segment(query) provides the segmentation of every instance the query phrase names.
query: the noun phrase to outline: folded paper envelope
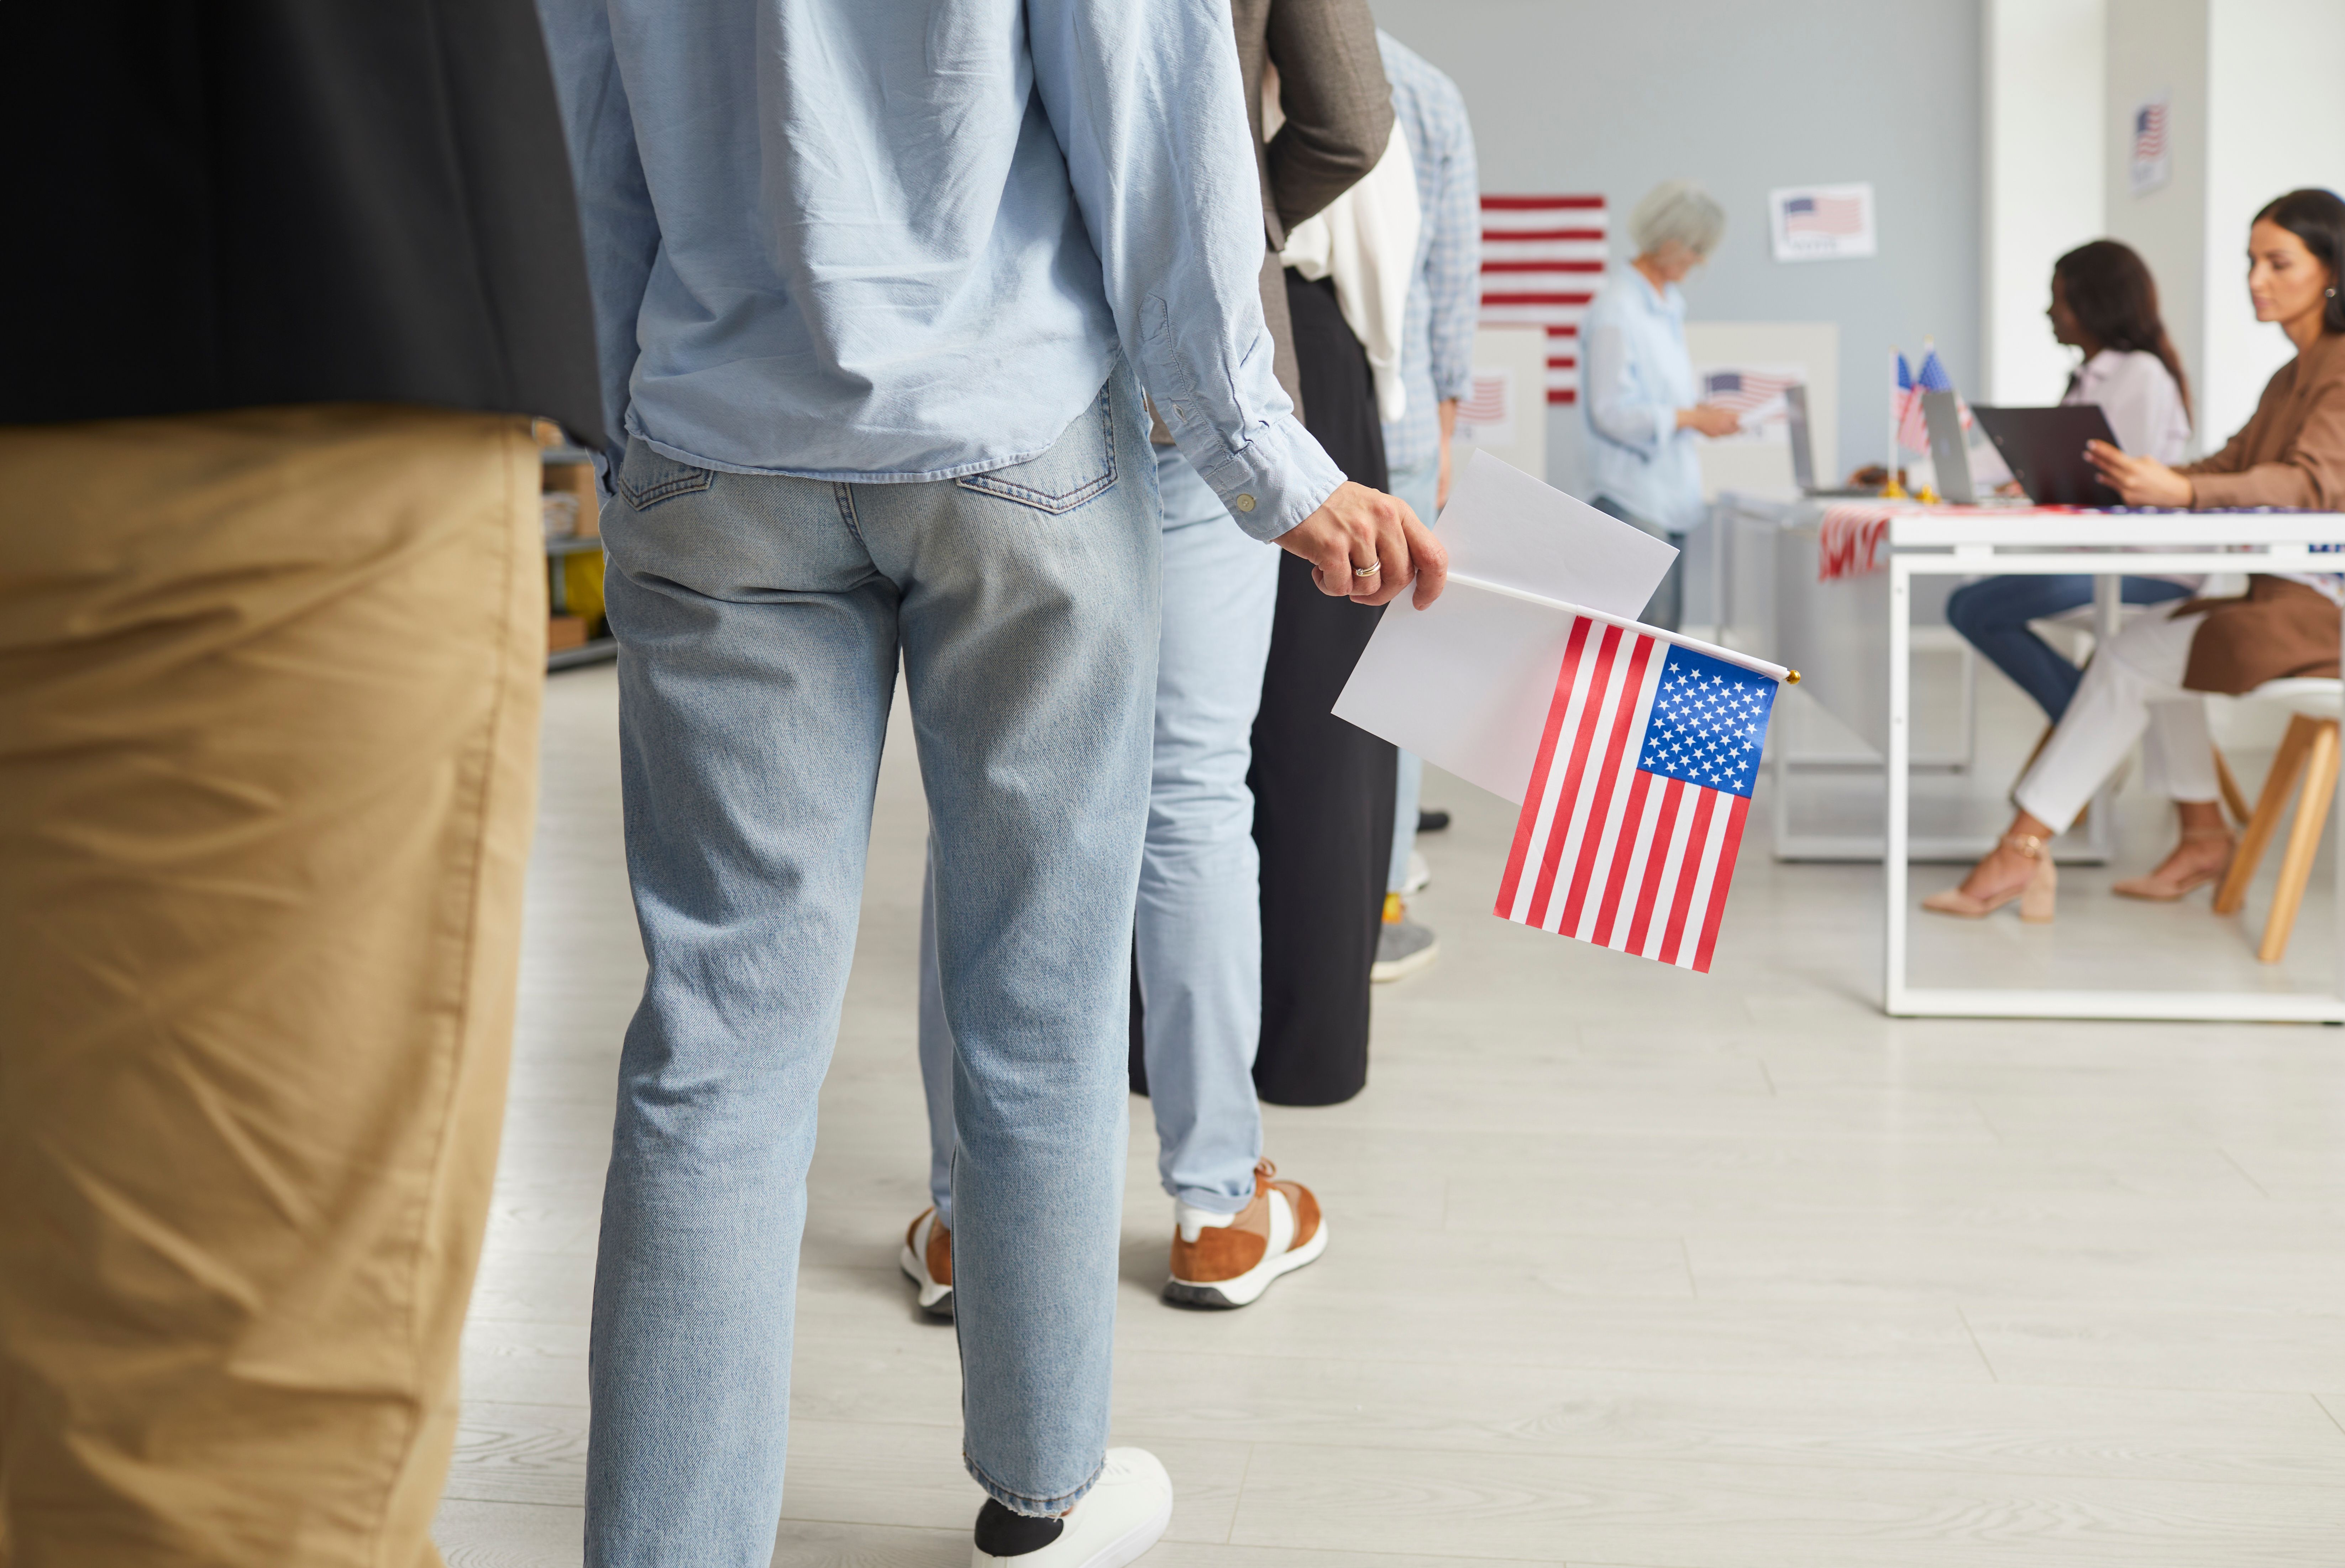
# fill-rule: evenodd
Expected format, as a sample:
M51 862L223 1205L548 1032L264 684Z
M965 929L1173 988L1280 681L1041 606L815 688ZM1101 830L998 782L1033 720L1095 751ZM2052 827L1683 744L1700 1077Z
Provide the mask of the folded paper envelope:
M1406 593L1389 606L1333 710L1335 715L1518 804L1530 777L1573 618L1569 605L1632 618L1641 611L1678 553L1674 547L1478 452L1457 480L1437 531L1449 553L1451 585L1431 608L1417 612Z

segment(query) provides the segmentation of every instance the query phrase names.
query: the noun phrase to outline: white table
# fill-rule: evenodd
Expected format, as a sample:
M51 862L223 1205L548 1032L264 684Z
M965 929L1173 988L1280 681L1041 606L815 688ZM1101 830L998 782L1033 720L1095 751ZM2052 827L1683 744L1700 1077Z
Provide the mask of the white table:
M1803 776L1878 772L1885 768L1888 729L1887 573L1879 572L1817 580L1819 524L1831 501L1725 491L1713 504L1721 643L1802 670L1801 698L1823 708L1871 749L1865 753L1795 748L1790 712L1778 721L1785 731L1768 749L1772 850L1778 860L1878 862L1885 853L1885 835L1878 830L1796 831L1792 827L1795 784ZM1929 627L1931 648L1957 659L1960 707L1954 746L1912 759L1915 770L1963 775L1973 763L1975 741L1977 657L1950 627ZM1952 860L1976 858L1991 841L1946 837L1916 842L1915 853ZM2062 860L2106 858L2097 818L2088 818L2086 845L2062 844Z
M2119 575L2335 571L2345 565L2332 551L2345 547L2345 514L2268 513L2127 514L2063 513L1941 514L1921 511L1894 515L1889 524L1888 607L1889 732L1887 736L1884 1011L1892 1015L2293 1022L2345 1022L2345 918L2339 921L2338 981L2329 994L2269 992L2093 991L1919 988L1907 984L1912 731L1913 582L1924 575L2092 574L2096 579L2097 626L2105 633L2114 627ZM2340 899L2345 901L2345 854L2339 855Z

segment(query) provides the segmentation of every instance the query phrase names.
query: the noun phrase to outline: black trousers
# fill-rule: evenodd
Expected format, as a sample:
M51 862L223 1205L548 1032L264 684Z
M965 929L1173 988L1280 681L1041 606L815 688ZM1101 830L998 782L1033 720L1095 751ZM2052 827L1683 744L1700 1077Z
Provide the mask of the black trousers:
M1262 1035L1253 1076L1263 1100L1294 1105L1330 1105L1353 1097L1366 1082L1370 981L1390 860L1396 779L1395 747L1332 716L1331 710L1383 612L1320 593L1307 561L1283 554L1264 690L1252 737L1254 836L1260 855L1264 952ZM1349 479L1384 490L1389 478L1365 351L1342 318L1331 282L1307 282L1290 270L1285 276L1307 427ZM1135 1092L1147 1094L1142 1033L1142 1001L1134 966L1129 1069Z
M1262 1099L1281 1105L1328 1105L1349 1099L1366 1083L1371 968L1376 953L1393 834L1396 759L1395 747L1333 716L1331 710L1383 612L1320 593L1306 561L1288 554L1282 557L1274 630L1249 779L1254 797L1264 932L1263 1029L1254 1078ZM1287 285L1307 426L1348 478L1380 490L1389 484L1383 441L1366 353L1342 318L1331 281L1306 282L1289 270Z

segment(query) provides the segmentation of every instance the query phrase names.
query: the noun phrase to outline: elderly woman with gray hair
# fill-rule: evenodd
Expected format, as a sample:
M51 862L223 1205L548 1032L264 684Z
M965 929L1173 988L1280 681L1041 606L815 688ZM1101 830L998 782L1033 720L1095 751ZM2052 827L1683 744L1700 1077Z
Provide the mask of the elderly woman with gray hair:
M1588 494L1596 507L1677 545L1705 515L1692 437L1729 435L1738 427L1739 414L1720 405L1700 403L1683 332L1685 305L1677 284L1709 256L1723 232L1724 210L1693 180L1666 180L1646 195L1629 216L1629 234L1638 249L1633 260L1613 269L1581 325L1581 403L1588 427ZM1644 613L1648 623L1678 630L1682 609L1682 562L1673 565Z

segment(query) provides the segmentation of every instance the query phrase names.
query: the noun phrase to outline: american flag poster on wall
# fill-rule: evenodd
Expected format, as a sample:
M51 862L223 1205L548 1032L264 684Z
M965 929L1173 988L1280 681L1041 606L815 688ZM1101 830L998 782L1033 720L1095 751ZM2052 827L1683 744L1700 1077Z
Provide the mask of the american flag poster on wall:
M1877 253L1873 188L1868 183L1780 188L1769 192L1773 259L1779 262L1865 258Z
M1699 972L1710 971L1779 681L1777 676L1637 625L1582 614L1571 628L1495 911L1505 919Z
M1548 334L1547 402L1574 402L1579 383L1578 329L1607 266L1608 221L1606 199L1601 195L1483 195L1482 219L1481 321L1487 323L1528 323L1543 327Z

